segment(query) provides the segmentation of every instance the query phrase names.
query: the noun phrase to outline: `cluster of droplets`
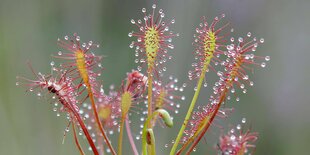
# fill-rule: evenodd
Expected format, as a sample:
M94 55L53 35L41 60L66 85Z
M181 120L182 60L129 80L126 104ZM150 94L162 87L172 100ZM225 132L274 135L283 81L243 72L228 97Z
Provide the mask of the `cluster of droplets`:
M60 117L61 113L65 113L64 115L68 122L68 126L65 127L64 132L64 137L70 130L71 122L77 122L76 118L81 117L83 121L89 119L89 114L83 112L83 109L92 107L84 103L83 106L79 106L82 100L78 99L79 95L77 91L77 86L73 84L73 79L69 77L66 70L60 69L56 67L54 62L51 63L53 74L47 75L40 73L35 73L33 69L31 68L33 72L37 79L35 80L30 80L26 78L22 77L18 77L18 85L20 84L28 87L28 91L33 92L36 90L36 95L40 98L44 97L45 98L52 98L48 101L52 103L52 111L56 112L56 116ZM78 135L85 137L79 123L73 123L78 126L79 132L78 130ZM87 126L87 130L91 130L92 126ZM93 133L91 134L92 138L97 134ZM40 87L41 89L35 89Z
M153 102L155 109L158 109L163 108L172 111L174 111L175 114L179 113L180 103L177 102L182 101L186 100L185 99L185 96L179 96L177 92L183 92L186 85L178 86L177 87L178 79L173 77L174 76L169 76L169 82L168 82L165 84L164 84L160 81L154 81L153 88Z
M96 44L91 41L86 42L82 43L80 41L80 37L75 33L74 32L73 36L65 36L64 39L65 41L58 39L58 45L64 49L68 51L69 52L58 51L58 55L53 57L68 60L72 60L74 61L69 61L62 64L61 63L61 68L66 69L73 69L73 72L69 74L72 77L79 77L83 75L79 75L82 69L87 73L89 79L89 83L94 87L98 87L100 86L97 82L96 78L100 76L102 72L103 68L101 62L102 56L98 56L94 54L91 50L95 48L100 48L99 44ZM81 67L82 65L78 63L84 63L86 68L79 68L79 64ZM84 62L79 62L79 60L83 60L84 58Z
M249 76L247 72L253 72L252 66L259 65L256 61L261 60L270 61L270 56L263 57L257 56L253 54L258 46L258 42L256 38L251 39L251 33L248 33L246 39L239 37L237 43L234 43L235 39L231 37L231 44L227 46L227 51L224 52L227 57L227 59L220 64L224 67L224 72L218 70L217 74L219 77L219 81L214 84L213 89L213 93L218 96L222 95L222 93L228 91L235 96L235 101L241 101L237 94L237 90L240 90L243 94L247 93L246 85L253 86L254 82L250 80ZM226 99L228 100L232 99L228 92L226 95ZM266 66L266 62L262 62L260 66L264 67ZM263 43L263 39L260 39L260 43Z
M94 93L96 97L96 105L99 117L100 120L104 128L106 133L112 136L113 135L119 130L119 125L120 109L118 94L118 92L114 90L114 85L110 85L109 90L106 95L104 90L102 84L99 89L95 92ZM83 103L81 107L80 108L79 113L82 117L85 122L88 131L89 131L93 141L96 145L97 150L103 150L103 145L104 147L105 143L102 139L102 135L98 130L98 126L95 120L95 116L94 116L92 107L91 105L87 103ZM108 147L104 150L106 153L110 153L111 151ZM83 133L81 129L80 130L79 135L83 135ZM91 147L90 146L87 150L92 151ZM85 139L85 136L82 137Z
M189 119L188 129L184 131L184 135L181 140L181 143L185 143L191 138L196 138L192 136L199 134L199 132L209 120L215 111L217 101L213 100L212 99L211 103L205 106L198 106L196 111L194 111L192 115L190 121ZM231 108L221 108L216 115L217 117L215 118L222 118L220 119L226 118L228 117L228 113L229 114L234 110ZM218 126L220 125L215 125Z
M152 10L150 14L147 14L145 8L141 9L144 16L143 20L137 20L131 19L131 23L137 26L139 30L138 32L131 31L128 35L130 37L137 37L137 41L133 41L129 46L131 48L135 48L135 57L136 55L135 63L140 64L137 68L138 71L142 71L142 70L146 64L150 63L149 61L150 56L154 62L154 72L160 76L168 69L163 65L168 60L172 59L172 56L168 54L168 49L174 49L174 45L172 43L172 38L180 35L173 32L169 30L169 26L175 23L175 19L173 19L169 22L164 21L165 14L161 8L157 14L156 7L155 3L152 7ZM147 36L148 32L153 32L156 37L150 39L151 36ZM149 50L149 44L153 44L153 49Z
M226 134L221 136L217 148L219 152L220 153L226 155L231 155L246 154L250 154L252 153L248 150L251 148L255 148L255 146L254 144L258 137L258 133L254 132L250 132L250 130L249 129L245 130L243 129L246 122L246 118L243 118L241 122L243 124L239 124L235 126L237 127L230 129L230 131Z
M194 36L194 40L193 44L195 48L195 51L193 52L195 56L195 62L192 63L193 70L188 71L188 78L191 80L199 78L204 73L209 71L210 67L213 71L215 66L223 62L219 59L222 54L223 54L223 50L222 47L225 41L224 38L221 33L228 25L228 24L225 25L219 28L216 28L217 24L221 19L225 17L225 14L222 14L220 18L219 17L215 17L211 24L209 25L204 16L202 19L202 23L199 24L199 27L196 28L196 33ZM203 84L206 88L207 84L207 83Z

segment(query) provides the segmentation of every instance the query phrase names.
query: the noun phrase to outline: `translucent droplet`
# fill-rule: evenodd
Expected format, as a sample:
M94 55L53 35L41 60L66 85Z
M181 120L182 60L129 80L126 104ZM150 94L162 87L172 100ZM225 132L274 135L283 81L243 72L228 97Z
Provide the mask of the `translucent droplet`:
M62 51L60 51L59 50L58 55L62 55Z
M80 37L78 36L76 36L76 41L80 41Z
M261 62L261 67L265 68L266 67L266 63L264 61L262 64Z
M265 59L266 61L270 61L270 56L266 56Z
M246 118L242 118L242 123L246 123Z
M241 129L241 125L239 123L236 128L238 129L236 130L240 130Z
M131 37L132 37L132 32L128 33L128 36Z
M249 37L251 37L251 32L248 32L247 35Z
M236 136L235 135L231 135L230 139L234 141L236 138Z
M264 43L264 38L261 38L260 41L260 43Z
M182 95L181 100L185 100L185 96L183 96Z
M131 23L134 24L135 24L135 20L133 19L131 19Z
M49 64L52 66L56 65L55 64L55 62L53 61Z

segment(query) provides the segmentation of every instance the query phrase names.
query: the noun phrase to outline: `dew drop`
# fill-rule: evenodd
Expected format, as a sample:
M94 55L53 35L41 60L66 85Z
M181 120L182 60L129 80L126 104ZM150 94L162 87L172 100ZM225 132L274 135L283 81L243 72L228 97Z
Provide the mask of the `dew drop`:
M253 86L254 84L254 82L252 81L250 81L250 86Z
M182 95L181 100L185 100L185 96L183 96Z
M131 37L132 37L132 32L128 33L128 36Z
M174 45L173 44L169 44L168 47L168 48L173 49L174 49Z
M236 130L240 130L241 129L241 125L239 123L236 128L238 129Z
M59 50L58 55L62 55L62 51L60 51Z
M266 67L266 63L264 61L262 64L261 62L261 67L265 68Z
M235 135L231 135L230 139L234 141L236 138L236 136Z
M80 41L80 36L76 36L76 41Z
M260 43L264 43L264 38L261 38L260 41Z
M266 56L265 59L266 61L270 61L270 56Z
M246 123L246 118L242 118L242 123Z
M249 37L251 37L251 32L248 32L247 35Z

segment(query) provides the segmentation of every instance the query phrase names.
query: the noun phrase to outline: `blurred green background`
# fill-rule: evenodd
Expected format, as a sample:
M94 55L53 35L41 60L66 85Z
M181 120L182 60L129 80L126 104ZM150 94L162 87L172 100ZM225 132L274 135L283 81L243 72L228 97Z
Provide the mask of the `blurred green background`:
M132 0L96 0L92 1L80 0L0 0L0 7L0 154L23 155L56 155L77 154L71 134L67 136L65 144L62 144L63 133L66 123L63 119L57 118L50 105L45 100L38 100L34 94L24 92L24 88L15 87L16 75L31 77L31 73L25 63L29 60L37 70L47 73L50 69L49 62L53 60L50 56L60 49L56 44L57 38L77 31L84 41L92 40L101 44L101 49L94 51L99 55L106 55L103 64L105 68L103 79L106 88L112 83L119 85L121 80L125 77L125 73L136 67L134 63L134 51L128 47L133 38L128 38L128 32L136 28L129 23L131 18L137 19L142 18L141 8L145 7L150 9L154 1ZM167 65L168 73L178 77L180 81L185 81L193 59L191 43L195 29L199 22L201 16L206 16L209 20L222 13L226 14L226 21L230 22L235 31L234 36L240 35L245 36L248 31L259 38L264 36L265 42L258 50L257 55L271 55L271 60L265 69L258 67L251 77L255 81L255 86L249 90L247 95L240 94L241 102L228 103L228 107L235 107L235 111L225 123L233 125L240 123L241 117L246 117L252 128L260 134L255 155L309 155L310 133L310 95L309 48L310 38L310 0L304 0L193 0L170 0L168 1L155 1L165 12L167 17L175 17L177 23L170 28L176 32L180 33L180 37L173 39L175 49L171 53L174 58ZM176 124L173 129L160 129L156 131L158 149L171 141L181 124L180 120L184 118L185 108L175 117ZM212 150L217 141L217 136L211 136L207 143L203 142L197 150L197 154L213 154L205 152ZM191 86L187 91L187 102L182 103L183 108L188 106L193 90ZM160 149L159 154L167 154L168 149ZM201 104L206 101L202 94L199 100ZM204 89L202 93L208 93L210 88ZM126 154L132 154L128 146ZM212 134L217 128L208 133Z

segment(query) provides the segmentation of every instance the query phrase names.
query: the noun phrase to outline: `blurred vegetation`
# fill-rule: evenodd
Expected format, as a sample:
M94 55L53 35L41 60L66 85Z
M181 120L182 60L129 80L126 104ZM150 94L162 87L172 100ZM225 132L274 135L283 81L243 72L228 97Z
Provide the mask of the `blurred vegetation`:
M38 71L49 72L49 62L53 60L50 56L58 51L56 43L58 37L78 32L83 41L92 40L101 44L101 48L95 51L99 55L106 55L103 63L105 70L102 78L106 88L113 83L118 86L128 71L135 68L134 59L134 51L128 47L131 40L127 35L134 28L130 23L131 18L137 19L142 17L141 7L150 8L152 3L148 1L136 0L129 1L121 0L95 0L91 1L75 0L0 0L0 154L25 155L54 155L77 154L71 134L66 137L66 141L62 145L63 132L66 124L63 118L57 118L48 102L44 99L38 100L34 94L24 92L23 88L15 87L16 75L33 77L25 63L29 60ZM310 103L310 88L309 55L310 0L298 0L294 1L286 0L279 1L273 0L199 0L193 1L179 0L157 2L159 7L164 9L167 17L175 17L176 23L171 29L180 33L180 37L174 39L175 48L172 53L174 59L168 63L168 73L178 77L180 81L186 81L187 73L193 60L191 43L195 29L199 22L201 16L212 18L223 13L227 14L226 19L235 29L235 36L241 35L245 36L248 31L259 38L264 36L265 42L258 50L257 55L271 55L271 60L266 69L257 68L252 78L256 85L249 90L247 95L240 94L242 101L230 103L226 106L233 106L236 110L224 124L237 124L244 116L251 124L253 131L258 131L260 135L257 145L256 154L275 155L309 154L307 146L310 140ZM188 104L184 101L182 105L183 109L175 119L176 123L174 129L160 129L157 147L164 147L165 143L170 143L179 128ZM207 154L206 151L212 150L218 139L216 128L212 128L207 143L201 143L196 154ZM189 101L194 90L190 86L187 90L187 101ZM207 103L202 94L199 100L201 104ZM201 93L209 93L211 88L207 88ZM159 154L167 154L168 149L164 149ZM204 145L209 147L200 147Z

